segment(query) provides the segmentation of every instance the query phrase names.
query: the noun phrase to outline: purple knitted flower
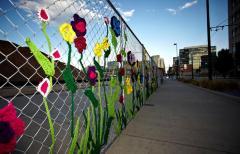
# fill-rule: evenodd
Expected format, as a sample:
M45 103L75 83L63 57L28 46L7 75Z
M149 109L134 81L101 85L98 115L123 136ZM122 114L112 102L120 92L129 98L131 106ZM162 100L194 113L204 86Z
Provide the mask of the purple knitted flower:
M71 21L71 24L73 29L77 36L77 37L82 36L84 36L86 33L86 23L85 19L80 17L78 14L75 14L73 15L74 21Z

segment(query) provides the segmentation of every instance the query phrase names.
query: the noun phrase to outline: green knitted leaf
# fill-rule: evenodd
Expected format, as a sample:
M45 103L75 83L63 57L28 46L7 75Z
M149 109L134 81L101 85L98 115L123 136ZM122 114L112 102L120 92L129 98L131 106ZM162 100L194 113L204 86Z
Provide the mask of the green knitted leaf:
M107 58L109 57L107 56L109 56L111 52L111 48L109 46L108 50L105 50L104 53L104 57Z
M73 154L76 146L79 132L80 124L79 120L80 121L79 117L77 120L76 126L74 130L74 137L73 137L69 152L69 154Z
M41 52L31 40L30 38L26 38L26 43L33 54L35 58L44 71L47 76L54 76L55 73L54 66L46 56L41 53Z
M117 43L118 45L115 33L111 27L110 29L111 34L112 38L112 41L111 39L112 43L112 44L114 48L116 54Z
M87 154L87 148L88 150L87 146L89 138L90 124L90 108L88 108L87 117L87 126L84 137L83 150L83 154Z
M115 86L117 82L116 78L111 76L110 83L110 87L114 87Z
M95 108L98 107L98 103L99 105L98 101L90 88L86 89L84 93L89 99Z
M94 64L96 67L100 75L101 79L103 79L104 75L103 71L104 73L104 71L100 65L95 59L95 56L94 58L93 61L94 59Z
M127 37L126 31L126 29L124 32L124 37L126 43L128 39Z
M121 88L118 86L114 87L116 88L112 96L110 97L109 98L108 109L109 117L113 117L114 119L115 115L115 104L118 100L118 98Z
M71 71L70 67L66 67L63 72L63 78L66 84L68 90L69 90L73 93L75 93L77 89L77 86Z
M123 56L126 57L126 51L124 49L120 49L122 50L120 51Z

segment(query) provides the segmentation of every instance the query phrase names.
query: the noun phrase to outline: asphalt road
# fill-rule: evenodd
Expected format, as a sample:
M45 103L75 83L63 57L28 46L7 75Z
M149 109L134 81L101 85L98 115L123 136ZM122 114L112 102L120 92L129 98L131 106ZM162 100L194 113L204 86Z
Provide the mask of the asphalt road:
M240 103L240 99L226 96L193 86L176 81L165 81L164 85L158 89L158 91L151 96L147 103L130 123L120 136L115 141L106 152L108 154L156 154L235 154L240 153Z

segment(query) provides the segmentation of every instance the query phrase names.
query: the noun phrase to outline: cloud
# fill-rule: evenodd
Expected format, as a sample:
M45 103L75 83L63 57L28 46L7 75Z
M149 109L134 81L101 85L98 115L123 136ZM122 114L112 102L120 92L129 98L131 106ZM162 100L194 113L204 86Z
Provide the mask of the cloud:
M133 9L128 11L123 11L122 13L124 17L132 17L134 12L136 11Z
M193 0L195 1L188 2L183 5L178 7L178 9L168 8L169 9L165 9L172 14L175 15L179 12L183 10L191 7L196 4L197 4L198 1L197 0Z
M129 10L125 11L124 11L120 8L118 7L117 9L120 13L124 19L124 20L129 21L130 19L130 17L132 17L135 11L134 9Z
M185 3L184 5L180 7L180 11L181 10L192 7L194 4L197 4L197 0L193 0L195 1Z
M174 15L177 13L177 10L170 8L169 8L165 10L167 10L167 11Z

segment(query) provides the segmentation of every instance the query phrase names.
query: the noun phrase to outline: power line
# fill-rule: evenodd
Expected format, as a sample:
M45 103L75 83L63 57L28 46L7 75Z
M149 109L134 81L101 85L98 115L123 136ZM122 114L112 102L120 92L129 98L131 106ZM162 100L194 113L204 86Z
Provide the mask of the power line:
M230 24L232 25L226 24L228 25L220 25L212 27L210 27L211 32L212 31L216 31L216 32L220 30L223 30L225 27L234 26L240 25L240 24Z

